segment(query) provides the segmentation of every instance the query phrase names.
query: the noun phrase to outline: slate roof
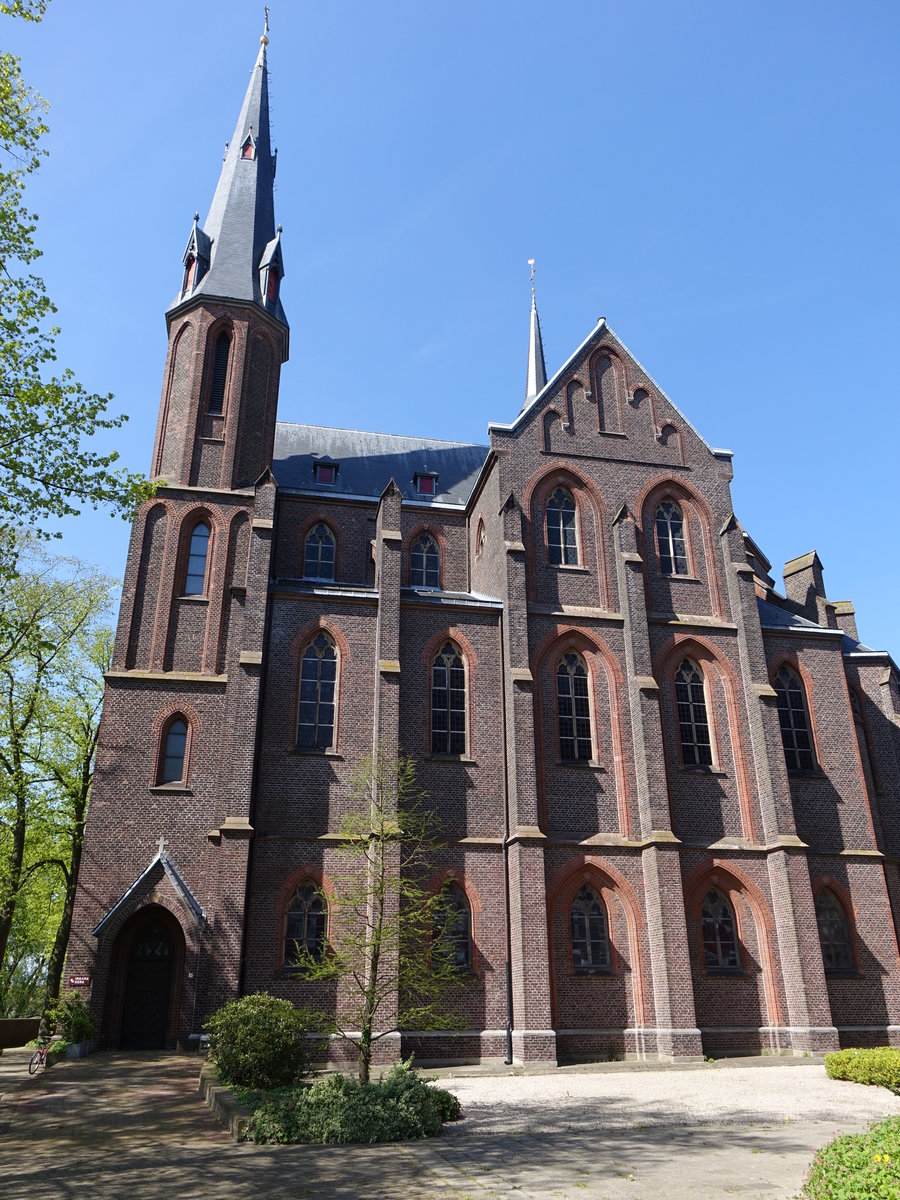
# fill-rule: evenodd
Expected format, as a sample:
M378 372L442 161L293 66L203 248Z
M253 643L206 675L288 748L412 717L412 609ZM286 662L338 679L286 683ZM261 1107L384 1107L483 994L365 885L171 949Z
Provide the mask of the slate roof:
M276 426L274 457L272 470L279 487L323 494L379 498L392 477L406 501L466 504L489 451L488 446L398 435L280 422ZM318 484L312 467L317 460L338 462L335 484ZM414 479L417 473L437 473L436 494L432 497L419 496Z

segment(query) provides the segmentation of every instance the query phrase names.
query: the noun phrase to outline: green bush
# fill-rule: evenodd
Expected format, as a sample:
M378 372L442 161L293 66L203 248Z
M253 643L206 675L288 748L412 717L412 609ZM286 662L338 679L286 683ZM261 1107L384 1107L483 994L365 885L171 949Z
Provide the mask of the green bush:
M307 1035L321 1028L323 1019L320 1014L297 1008L289 1001L261 993L228 1002L207 1021L204 1028L209 1037L210 1058L215 1064L223 1082L252 1089L270 1089L294 1083L309 1070L312 1045Z
M853 1081L866 1084L880 1085L896 1092L900 1091L900 1049L881 1047L872 1049L849 1049L825 1055L826 1072L830 1078Z
M896 1200L900 1195L900 1117L893 1117L876 1125L866 1134L840 1136L817 1152L808 1177L800 1194L801 1200Z
M461 1118L460 1102L452 1094L432 1086L413 1071L407 1063L395 1065L378 1083L363 1084L339 1075L333 1075L308 1087L257 1099L245 1133L248 1139L257 1142L344 1144L386 1142L430 1137L439 1133L443 1121Z
M87 1004L82 995L76 992L67 992L62 994L50 1012L51 1024L57 1024L63 1040L68 1043L75 1043L92 1039L95 1031L94 1021Z

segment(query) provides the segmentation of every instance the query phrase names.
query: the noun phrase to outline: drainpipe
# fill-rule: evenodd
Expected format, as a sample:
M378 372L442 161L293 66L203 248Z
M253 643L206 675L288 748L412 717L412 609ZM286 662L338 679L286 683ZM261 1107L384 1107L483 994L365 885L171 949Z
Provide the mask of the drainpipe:
M498 644L500 660L500 674L502 691L501 718L503 746L502 768L503 778L504 813L503 858L505 919L506 933L506 994L507 998L506 1053L505 1065L512 1065L513 1061L512 1031L514 1022L511 956L511 924L509 868L509 792L507 724L507 690L503 628L504 609L500 614L498 625Z

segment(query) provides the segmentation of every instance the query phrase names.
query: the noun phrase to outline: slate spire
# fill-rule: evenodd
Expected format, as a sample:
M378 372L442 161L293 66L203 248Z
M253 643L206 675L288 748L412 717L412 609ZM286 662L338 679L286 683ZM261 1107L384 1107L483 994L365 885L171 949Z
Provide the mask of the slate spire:
M543 389L547 381L539 318L536 306L534 280L534 259L528 261L531 268L531 282L532 302L530 318L528 358L525 402L523 408L527 407Z
M185 255L185 273L183 286L171 308L197 296L255 302L287 326L277 285L283 272L280 243L275 226L273 187L276 161L270 146L268 82L266 49L269 36L264 32L232 138L227 146L216 191L202 228L194 225ZM198 261L192 272L189 262L192 250ZM277 270L278 277L271 285L267 274ZM202 249L208 253L208 262L203 261ZM201 254L196 254L199 233Z

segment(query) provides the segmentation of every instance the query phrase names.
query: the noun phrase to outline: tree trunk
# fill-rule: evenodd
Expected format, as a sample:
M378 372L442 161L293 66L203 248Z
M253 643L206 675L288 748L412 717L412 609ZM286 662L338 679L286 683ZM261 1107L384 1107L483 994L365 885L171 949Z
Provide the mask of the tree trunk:
M26 801L24 779L20 786L16 787L16 813L12 833L12 846L4 864L0 878L0 962L5 959L7 946L15 912L24 858L26 827Z
M48 963L48 971L40 1027L40 1040L48 1040L54 1031L51 1026L50 1011L59 999L63 968L70 935L81 855L81 838L73 847L71 863L68 873L66 892L62 917L55 936L54 943Z

